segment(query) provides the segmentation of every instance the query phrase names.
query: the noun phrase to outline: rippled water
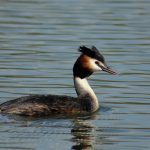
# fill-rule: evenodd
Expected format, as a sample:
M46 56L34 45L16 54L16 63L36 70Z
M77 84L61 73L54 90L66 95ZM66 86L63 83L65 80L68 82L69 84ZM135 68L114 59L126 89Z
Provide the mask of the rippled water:
M55 94L65 94L75 96L72 78L72 67L75 60L79 54L77 50L80 44L89 46L94 45L99 48L106 58L109 65L120 73L116 76L112 76L105 73L95 73L89 80L97 95L102 106L98 113L88 117L68 118L41 118L37 119L29 118L23 118L15 116L0 115L0 149L3 150L36 150L40 150L59 149L63 150L76 149L85 149L108 150L112 149L119 150L143 150L150 149L150 108L149 110L150 102L150 33L150 0L85 0L29 0L1 0L0 3L0 97L0 103L20 96L39 93L42 94L50 93Z

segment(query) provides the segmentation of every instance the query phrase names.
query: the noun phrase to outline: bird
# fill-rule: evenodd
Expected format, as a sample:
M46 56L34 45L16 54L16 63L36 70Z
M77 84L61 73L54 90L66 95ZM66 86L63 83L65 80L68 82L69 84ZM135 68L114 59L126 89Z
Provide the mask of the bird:
M75 90L77 94L77 97L75 97L64 95L51 95L53 94L41 95L37 94L26 96L20 97L13 100L10 100L1 104L0 105L0 113L7 114L11 114L25 116L46 116L55 114L72 115L82 115L91 114L99 110L100 105L97 97L87 80L87 78L95 72L100 71L102 71L107 72L111 74L116 75L117 73L107 66L106 62L104 58L104 57L94 45L90 48L89 48L85 46L80 46L78 50L81 53L75 62L73 68L73 77Z

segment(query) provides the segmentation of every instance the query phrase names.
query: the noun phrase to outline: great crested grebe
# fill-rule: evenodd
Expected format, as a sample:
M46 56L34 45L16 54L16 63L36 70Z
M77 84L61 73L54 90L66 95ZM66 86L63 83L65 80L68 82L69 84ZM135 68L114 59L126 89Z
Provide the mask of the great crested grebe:
M98 100L94 92L88 83L86 78L90 76L93 72L102 70L111 74L116 74L116 72L115 72L108 67L105 62L104 58L97 49L94 45L91 49L84 46L81 46L78 50L82 53L76 61L73 68L74 84L78 97L74 97L61 95L33 95L21 97L16 99L5 102L0 105L0 112L3 113L22 115L31 116L39 116L55 114L87 114L92 113L98 110L99 106Z

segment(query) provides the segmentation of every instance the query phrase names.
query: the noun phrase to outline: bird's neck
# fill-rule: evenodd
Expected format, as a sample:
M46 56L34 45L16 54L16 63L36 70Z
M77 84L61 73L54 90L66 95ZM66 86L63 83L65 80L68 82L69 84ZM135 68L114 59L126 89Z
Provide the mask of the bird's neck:
M99 107L98 99L97 98L93 90L90 86L86 78L82 79L79 77L74 76L74 84L76 91L76 92L78 96L82 96L85 97L83 96L88 95L90 99L91 103L91 104L93 107L93 111L96 111Z

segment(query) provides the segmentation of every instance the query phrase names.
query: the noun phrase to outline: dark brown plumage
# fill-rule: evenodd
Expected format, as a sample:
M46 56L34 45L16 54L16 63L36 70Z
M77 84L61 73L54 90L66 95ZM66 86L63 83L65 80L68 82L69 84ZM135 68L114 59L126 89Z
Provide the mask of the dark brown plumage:
M81 96L77 98L61 95L60 96L56 95L30 95L32 96L27 96L18 98L10 101L8 101L0 105L0 111L3 113L15 114L19 115L32 116L44 116L54 114L85 114L92 110L92 106L90 103L90 98L89 100L88 96Z

